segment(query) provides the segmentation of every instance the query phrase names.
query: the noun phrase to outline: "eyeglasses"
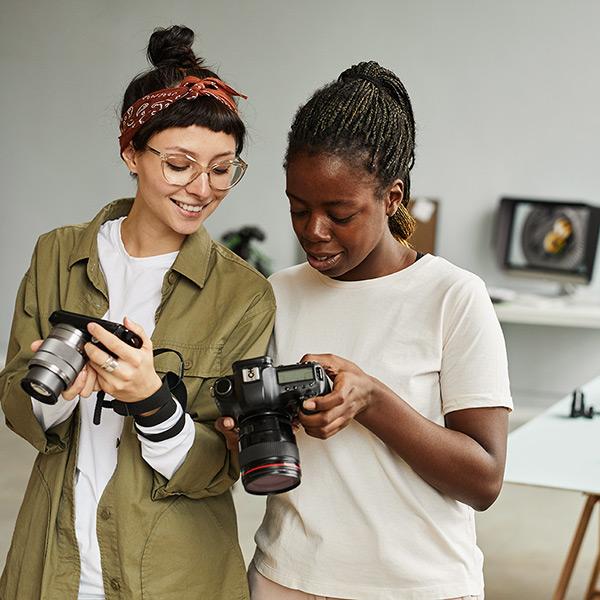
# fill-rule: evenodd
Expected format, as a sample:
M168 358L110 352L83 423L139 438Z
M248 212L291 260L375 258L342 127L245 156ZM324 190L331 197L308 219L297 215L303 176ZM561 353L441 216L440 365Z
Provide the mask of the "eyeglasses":
M185 154L166 154L149 146L145 146L149 151L157 155L161 160L162 172L165 180L170 184L183 187L187 186L203 173L207 173L210 185L213 190L224 191L231 189L241 180L248 166L239 156L234 159L221 161L206 167L202 166L193 158Z

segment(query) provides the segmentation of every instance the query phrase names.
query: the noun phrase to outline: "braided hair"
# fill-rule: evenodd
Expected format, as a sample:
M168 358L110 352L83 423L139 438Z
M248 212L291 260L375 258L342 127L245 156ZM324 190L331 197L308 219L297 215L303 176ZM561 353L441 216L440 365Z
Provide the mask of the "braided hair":
M150 38L147 50L147 59L154 67L138 75L131 81L125 92L121 109L121 117L139 99L160 89L177 86L186 76L195 76L200 78L219 77L213 71L205 67L203 59L196 56L193 50L194 32L188 27L175 25L168 28L156 28ZM192 101L176 102L166 110L161 111L151 120L139 129L132 140L133 147L137 150L143 149L152 135L168 128L198 125L215 131L233 135L236 141L236 154L242 153L245 136L245 127L239 116L215 99L208 96L202 96Z
M374 175L377 182L376 194L380 195L397 179L403 180L404 196L398 210L388 218L388 226L396 239L406 245L415 228L415 222L407 209L410 193L410 174L415 158L415 123L410 99L404 85L394 73L373 61L359 63L342 72L337 80L316 91L306 104L297 111L288 136L288 145L284 166L296 155L302 153L314 154L323 153L339 156Z

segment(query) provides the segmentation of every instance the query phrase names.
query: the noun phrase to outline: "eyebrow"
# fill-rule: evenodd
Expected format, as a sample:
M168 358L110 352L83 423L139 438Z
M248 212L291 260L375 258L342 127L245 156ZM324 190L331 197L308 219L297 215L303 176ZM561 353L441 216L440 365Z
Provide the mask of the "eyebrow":
M324 202L325 205L330 206L346 206L354 204L354 201L349 199L331 199L333 200L328 200ZM305 201L295 195L290 193L286 190L286 194L289 198L300 202L305 203Z
M189 155L197 159L197 154L190 150L186 148L178 146L165 147L165 151L178 151L184 154ZM226 157L235 156L235 151L226 151L213 156L210 162L212 162L217 159Z

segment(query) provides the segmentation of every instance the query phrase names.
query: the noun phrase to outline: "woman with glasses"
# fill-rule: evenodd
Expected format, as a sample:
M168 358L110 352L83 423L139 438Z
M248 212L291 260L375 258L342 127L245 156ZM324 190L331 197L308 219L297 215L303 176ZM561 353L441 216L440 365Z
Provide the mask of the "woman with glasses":
M249 573L252 600L358 599L363 600L439 600L483 597L482 555L475 541L474 511L489 508L501 489L506 449L507 417L511 404L503 336L482 280L437 256L418 254L408 242L415 223L407 209L415 146L415 123L408 93L397 75L374 62L363 62L344 71L337 80L317 91L297 113L289 134L286 158L286 188L294 230L308 261L270 277L278 301L272 358L283 365L302 359L321 362L334 384L331 393L305 402L304 408L317 414L301 414L297 441L302 465L302 484L288 493L269 497L265 517L255 537L257 548ZM221 426L232 427L231 419L222 419Z
M40 237L17 297L6 367L0 377L0 393L7 424L39 451L18 518L0 587L0 598L80 600L160 598L228 600L248 597L244 565L238 544L234 508L229 490L237 476L237 467L213 424L217 413L209 390L213 379L228 373L233 361L263 354L272 329L274 306L272 290L264 278L231 252L211 240L203 225L245 173L246 164L240 157L246 132L234 98L241 95L202 65L192 51L193 31L177 26L152 33L147 54L154 68L134 78L124 94L119 152L137 184L135 199L111 202L88 224L60 228ZM30 359L50 330L49 315L58 308L123 324L142 339L141 349L130 347L96 323L87 329L106 349L86 343L87 364L53 406L31 398L19 387ZM180 354L186 393L164 374L179 371L179 361L173 352L153 357L153 349L171 348ZM121 412L101 407L117 405L120 401Z

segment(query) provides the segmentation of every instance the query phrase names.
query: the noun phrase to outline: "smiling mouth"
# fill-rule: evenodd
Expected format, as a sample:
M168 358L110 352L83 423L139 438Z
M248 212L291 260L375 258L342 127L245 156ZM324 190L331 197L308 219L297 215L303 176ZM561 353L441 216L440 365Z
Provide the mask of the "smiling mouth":
M183 211L187 213L198 214L202 212L202 210L208 205L193 205L182 202L172 198L171 199L172 202Z
M340 259L342 254L341 252L334 254L314 254L306 252L307 259L310 265L314 268L321 271L326 270L334 266Z

